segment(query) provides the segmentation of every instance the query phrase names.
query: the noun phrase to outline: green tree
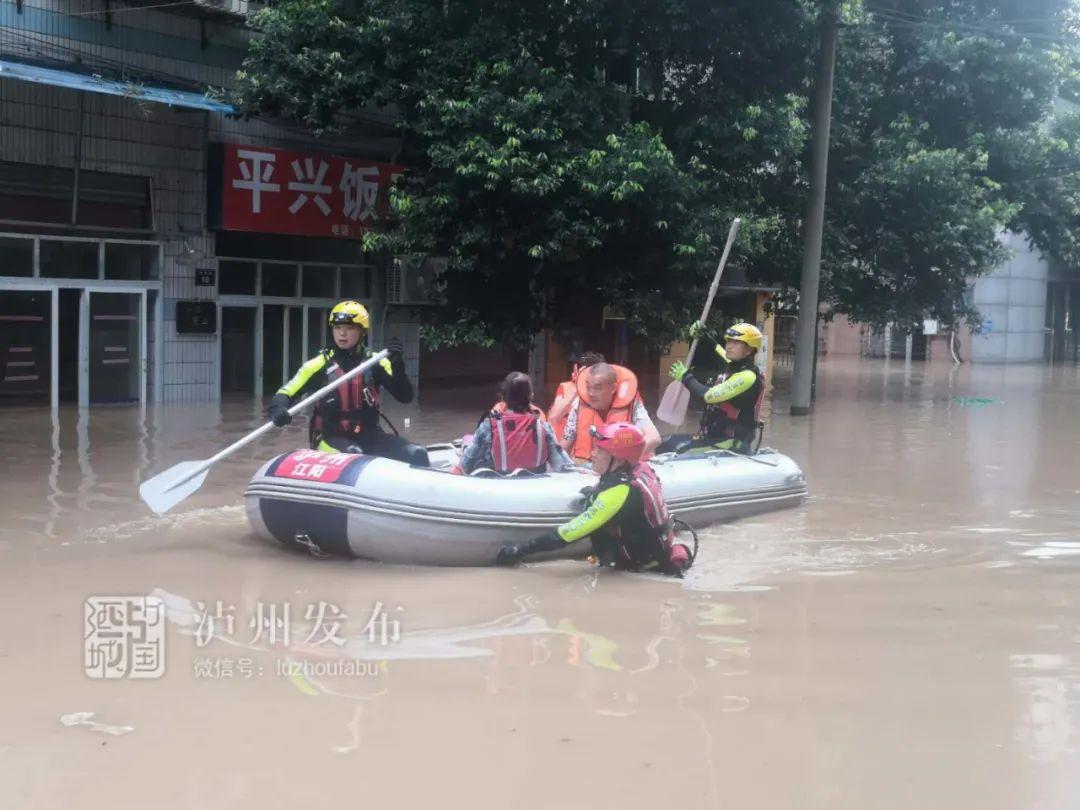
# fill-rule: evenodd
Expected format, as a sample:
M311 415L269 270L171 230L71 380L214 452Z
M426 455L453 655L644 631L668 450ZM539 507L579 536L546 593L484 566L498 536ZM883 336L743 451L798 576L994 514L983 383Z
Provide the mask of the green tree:
M996 236L1004 227L1030 231L1021 188L1005 182L1008 167L1021 175L1042 173L1050 154L1038 147L1057 94L1070 77L1075 60L1066 26L1071 4L1062 0L970 0L960 3L901 0L848 6L839 62L827 217L825 297L832 310L862 321L911 323L928 316L950 324L973 314L963 300L968 279L991 271L1006 256Z
M409 172L393 194L391 214L366 239L367 247L400 255L448 255L441 291L446 301L426 334L431 341L495 340L523 344L543 326L574 326L588 307L607 303L624 311L632 328L660 346L697 314L731 218L739 214L746 223L732 261L756 279L797 287L811 85L816 57L817 1L803 0L584 0L575 4L495 0L286 0L254 17L256 36L240 79L240 103L247 112L286 115L320 133L341 126L343 113L372 106L396 110ZM822 291L829 308L861 320L910 322L929 315L951 323L964 316L966 280L996 267L1003 254L996 237L1002 227L1026 228L1038 245L1071 246L1077 197L1062 167L1073 158L1076 126L1047 127L1055 96L1075 83L1069 0L870 0L845 3L835 104Z
M256 36L241 78L241 102L247 111L287 115L317 131L333 129L344 110L393 105L398 112L410 173L393 194L391 216L366 238L367 247L400 255L447 254L450 260L440 288L447 304L428 336L434 341L493 339L521 344L543 327L577 324L583 305L608 304L625 311L633 328L659 345L671 339L699 305L732 216L748 217L739 259L764 255L787 223L770 200L803 147L802 67L792 66L784 80L771 65L804 54L812 32L805 14L795 3L764 10L747 0L718 9L708 2L584 2L580 4L382 0L345 4L322 0L286 0L255 17Z

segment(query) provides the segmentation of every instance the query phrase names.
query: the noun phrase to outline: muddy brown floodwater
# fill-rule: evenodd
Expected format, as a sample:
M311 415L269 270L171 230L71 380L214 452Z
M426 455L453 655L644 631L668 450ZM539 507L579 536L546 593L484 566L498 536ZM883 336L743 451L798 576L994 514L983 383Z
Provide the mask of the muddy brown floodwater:
M252 402L152 410L100 409L89 414L0 410L0 639L0 808L305 808L337 806L523 808L1078 808L1080 803L1080 386L1076 369L914 366L829 361L821 367L815 416L791 419L781 384L766 441L802 463L813 495L805 507L710 529L697 564L685 582L595 571L583 563L536 564L514 570L409 568L306 557L258 542L248 532L240 503L243 487L261 459L304 442L298 425L215 469L199 493L165 517L155 517L137 500L137 482L177 461L207 456L262 421ZM108 624L95 624L94 652L86 657L84 606L87 597L148 596L160 598L168 618L125 640L151 678L91 679L84 665L109 666ZM486 400L481 390L393 411L411 419L410 437L434 441L465 432Z

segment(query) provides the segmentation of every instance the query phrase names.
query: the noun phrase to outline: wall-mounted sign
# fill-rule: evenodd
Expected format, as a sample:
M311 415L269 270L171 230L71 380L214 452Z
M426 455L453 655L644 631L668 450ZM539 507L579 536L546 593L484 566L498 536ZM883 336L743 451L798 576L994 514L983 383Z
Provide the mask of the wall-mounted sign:
M400 166L331 155L236 144L216 144L211 147L209 160L208 215L211 227L226 230L357 239L369 227L376 211L385 211L388 189L393 179L404 171Z
M176 330L178 334L215 334L217 329L217 307L215 302L204 300L190 300L186 301L177 301L175 314Z
M214 269L202 268L195 269L195 286L200 287L214 287L216 271Z

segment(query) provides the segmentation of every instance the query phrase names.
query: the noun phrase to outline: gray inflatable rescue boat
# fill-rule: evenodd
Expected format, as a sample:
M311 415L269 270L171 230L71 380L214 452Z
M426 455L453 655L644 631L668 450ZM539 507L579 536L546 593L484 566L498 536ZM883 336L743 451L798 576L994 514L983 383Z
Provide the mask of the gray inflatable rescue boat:
M461 566L492 565L501 544L524 541L574 517L583 505L582 489L596 483L598 477L590 471L502 476L491 474L455 475L448 472L459 456L452 444L429 447L432 468L420 468L384 458L301 450L275 457L260 468L244 492L247 520L257 536L316 554L364 558L388 563ZM700 455L662 455L650 460L660 479L671 514L697 529L741 517L801 505L808 494L804 475L794 460L767 448L748 458L722 451ZM583 556L589 552L588 542L570 545L567 556Z

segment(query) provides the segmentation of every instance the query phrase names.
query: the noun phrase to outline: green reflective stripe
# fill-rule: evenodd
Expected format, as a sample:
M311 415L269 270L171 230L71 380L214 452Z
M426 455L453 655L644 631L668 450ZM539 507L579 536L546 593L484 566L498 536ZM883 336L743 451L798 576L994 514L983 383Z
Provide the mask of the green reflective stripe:
M304 363L293 378L280 388L277 393L293 397L318 373L326 367L328 361L326 356L321 353Z
M385 371L388 376L393 376L393 370L392 363L389 357L384 357L379 361L378 365ZM377 353L370 349L365 349L364 354L364 359L370 359Z
M755 372L745 369L734 374L721 383L712 387L705 393L704 398L707 404L713 405L728 401L750 390L758 379Z
M619 512L625 503L630 493L630 486L626 484L618 484L599 493L588 509L569 522L558 527L557 533L567 543L574 542L592 534L603 526Z
M340 453L337 449L324 441L320 439L316 448L317 450L328 453Z
M683 455L707 454L718 449L733 449L736 444L736 440L732 439L727 439L715 443L692 448L684 452Z

